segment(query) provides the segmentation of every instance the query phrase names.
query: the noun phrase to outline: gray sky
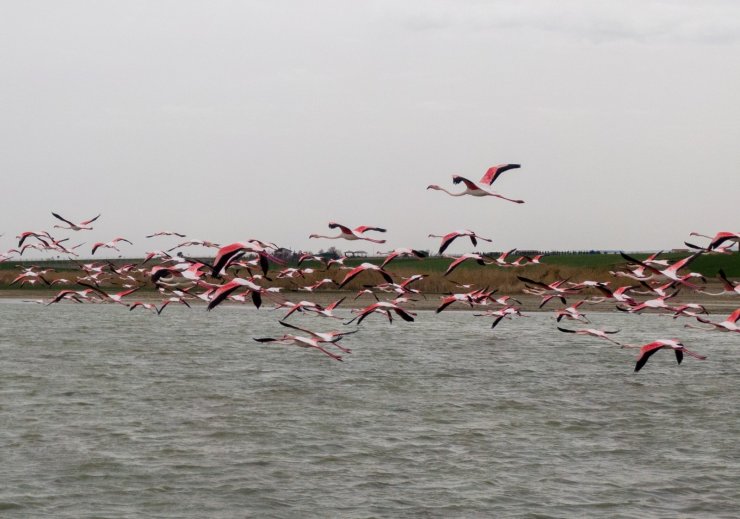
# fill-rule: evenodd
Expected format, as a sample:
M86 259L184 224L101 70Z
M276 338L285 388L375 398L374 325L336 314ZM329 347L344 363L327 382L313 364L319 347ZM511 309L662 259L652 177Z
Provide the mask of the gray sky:
M738 173L740 166L740 3L729 1L367 1L93 1L5 2L0 22L0 153L5 195L0 211L0 251L8 250L21 230L52 229L51 210L78 221L103 213L94 231L74 233L73 242L127 237L136 244L122 249L127 255L174 245L175 239L143 240L145 234L167 229L223 243L258 238L294 248L380 249L342 241L308 240L309 233L333 234L326 222L387 227L388 246L437 247L438 240L426 237L466 227L495 240L489 249L645 249L679 247L691 232L738 231ZM499 193L527 201L521 206L493 198L452 197L424 188L433 183L452 189L453 172L477 181L490 164L520 162L523 168L505 173L493 186ZM455 243L449 252L470 251L469 243Z

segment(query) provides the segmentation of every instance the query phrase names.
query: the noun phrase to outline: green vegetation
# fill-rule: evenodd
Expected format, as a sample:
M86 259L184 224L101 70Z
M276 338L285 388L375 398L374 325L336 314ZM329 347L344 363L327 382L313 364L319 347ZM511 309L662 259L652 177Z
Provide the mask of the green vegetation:
M497 288L502 292L518 293L523 287L517 275L549 282L559 279L568 279L575 282L586 280L609 280L613 287L635 283L630 278L615 278L609 274L609 270L622 270L628 263L618 254L556 254L543 257L540 265L527 265L521 268L503 267L493 265L481 266L472 261L465 262L446 278L442 275L453 260L449 258L436 256L423 259L398 258L386 267L398 281L413 274L427 274L427 278L412 286L430 293L442 293L459 290L453 283L472 284L481 287ZM61 277L75 279L70 273L80 271L76 262L57 260L40 261L34 260L25 262L11 261L0 263L0 288L5 288L19 272L18 265L28 266L33 265L56 270L45 277L50 280ZM711 280L716 281L716 275L721 267L730 278L740 278L740 252L729 255L705 254L695 259L690 265L688 270L701 273ZM301 268L315 268L315 272L302 278L286 279L274 279L268 285L294 289L299 286L306 286L326 276L340 282L347 272L334 266L327 273L322 265L313 260L302 263ZM352 281L345 287L349 290L359 290L363 285L383 282L378 275L368 275ZM384 258L369 258L345 259L345 267L352 267L367 262L379 264ZM659 258L675 261L686 257L688 253L666 253ZM114 259L113 264L139 263L141 259ZM631 254L638 259L645 259L649 254ZM148 281L143 277L139 276L141 282ZM36 288L48 288L42 284Z

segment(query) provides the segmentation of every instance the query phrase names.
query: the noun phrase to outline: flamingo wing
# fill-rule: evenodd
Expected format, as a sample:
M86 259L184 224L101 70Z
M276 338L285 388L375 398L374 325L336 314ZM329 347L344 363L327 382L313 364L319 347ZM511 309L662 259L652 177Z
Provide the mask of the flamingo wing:
M460 182L464 183L469 190L473 191L480 190L480 188L473 182L468 179L465 178L457 175L453 175L453 184L459 184Z
M71 226L75 226L75 224L59 215L59 214L53 212L50 214L56 218L70 225Z
M97 220L101 215L102 214L99 214L93 218L84 221L79 224L81 225L87 225Z
M481 179L480 183L492 185L499 176L504 172L513 169L519 168L522 166L519 164L498 164L500 165L493 166L489 168Z
M378 227L366 226L360 226L356 228L355 227L354 231L361 234L367 231L387 232L387 230L383 228Z

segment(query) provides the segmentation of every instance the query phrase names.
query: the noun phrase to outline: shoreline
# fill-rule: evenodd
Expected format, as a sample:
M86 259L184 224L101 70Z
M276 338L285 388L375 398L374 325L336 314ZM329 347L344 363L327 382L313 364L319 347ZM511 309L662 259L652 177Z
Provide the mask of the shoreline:
M268 308L282 301L295 302L307 300L326 306L344 297L344 301L339 305L338 309L350 309L363 308L375 302L374 298L365 294L354 300L355 291L327 291L314 292L298 291L282 291L276 294L270 294L263 296L262 308ZM705 307L710 314L718 314L729 313L740 307L740 301L731 295L711 296L704 294L690 294L686 296L680 294L671 300L673 306L689 303L698 303ZM23 300L32 303L53 298L60 291L43 288L0 290L0 300ZM522 302L513 304L524 312L552 312L564 306L559 300L548 302L544 308L539 308L541 297L527 294L512 294L512 297ZM417 300L404 303L403 307L411 311L422 310L435 310L441 304L441 299L449 294L436 293L416 296ZM129 296L125 301L160 302L165 298L153 290L143 290ZM462 303L453 303L443 311L482 311L501 307L493 302L483 306L471 307ZM615 301L608 300L599 303L587 304L581 308L586 314L590 308L600 312L612 311L617 312ZM589 292L566 298L569 305L578 300L600 296ZM205 306L205 303L198 299L187 301L194 306ZM222 303L230 305L253 304L229 301ZM386 301L392 299L391 293L380 299ZM642 296L639 300L650 299L650 296ZM80 304L72 302L63 302L59 304ZM646 314L659 312L646 310Z

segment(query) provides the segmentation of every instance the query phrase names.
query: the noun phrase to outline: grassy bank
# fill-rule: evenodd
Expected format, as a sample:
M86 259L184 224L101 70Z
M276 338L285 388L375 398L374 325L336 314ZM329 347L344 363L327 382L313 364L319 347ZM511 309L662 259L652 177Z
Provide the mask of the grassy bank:
M631 279L613 277L608 272L625 266L627 262L618 254L557 254L543 257L541 264L505 268L494 265L480 266L472 262L464 263L448 276L442 276L453 259L441 257L431 257L420 260L404 258L394 260L387 268L396 280L416 274L427 274L426 278L412 286L428 293L442 293L461 290L455 287L454 282L498 289L502 293L520 293L524 284L517 279L517 275L549 282L558 279L568 279L572 281L594 280L611 281L613 287L635 283ZM0 264L0 289L14 289L8 285L20 272L20 268L35 265L43 269L55 269L46 276L49 281L60 278L75 280L80 269L75 262L63 260L26 261L8 261ZM718 271L722 268L730 278L740 278L740 252L729 255L706 254L699 257L690 265L689 270L702 273L708 278L715 278ZM318 280L328 277L336 281L341 281L347 271L333 267L328 271L323 270L323 265L310 261L303 264L301 268L315 268L315 272L301 277L289 279L272 279L269 285L292 289L309 285ZM361 289L363 285L381 283L382 279L376 273L365 273L344 287L352 291ZM380 263L383 258L347 259L344 266L353 267L363 262ZM687 253L668 253L660 257L672 260L684 258ZM113 264L139 263L141 259L114 259ZM633 254L638 259L645 259L648 254ZM33 291L47 286L23 287ZM142 276L137 276L142 283L148 281Z

